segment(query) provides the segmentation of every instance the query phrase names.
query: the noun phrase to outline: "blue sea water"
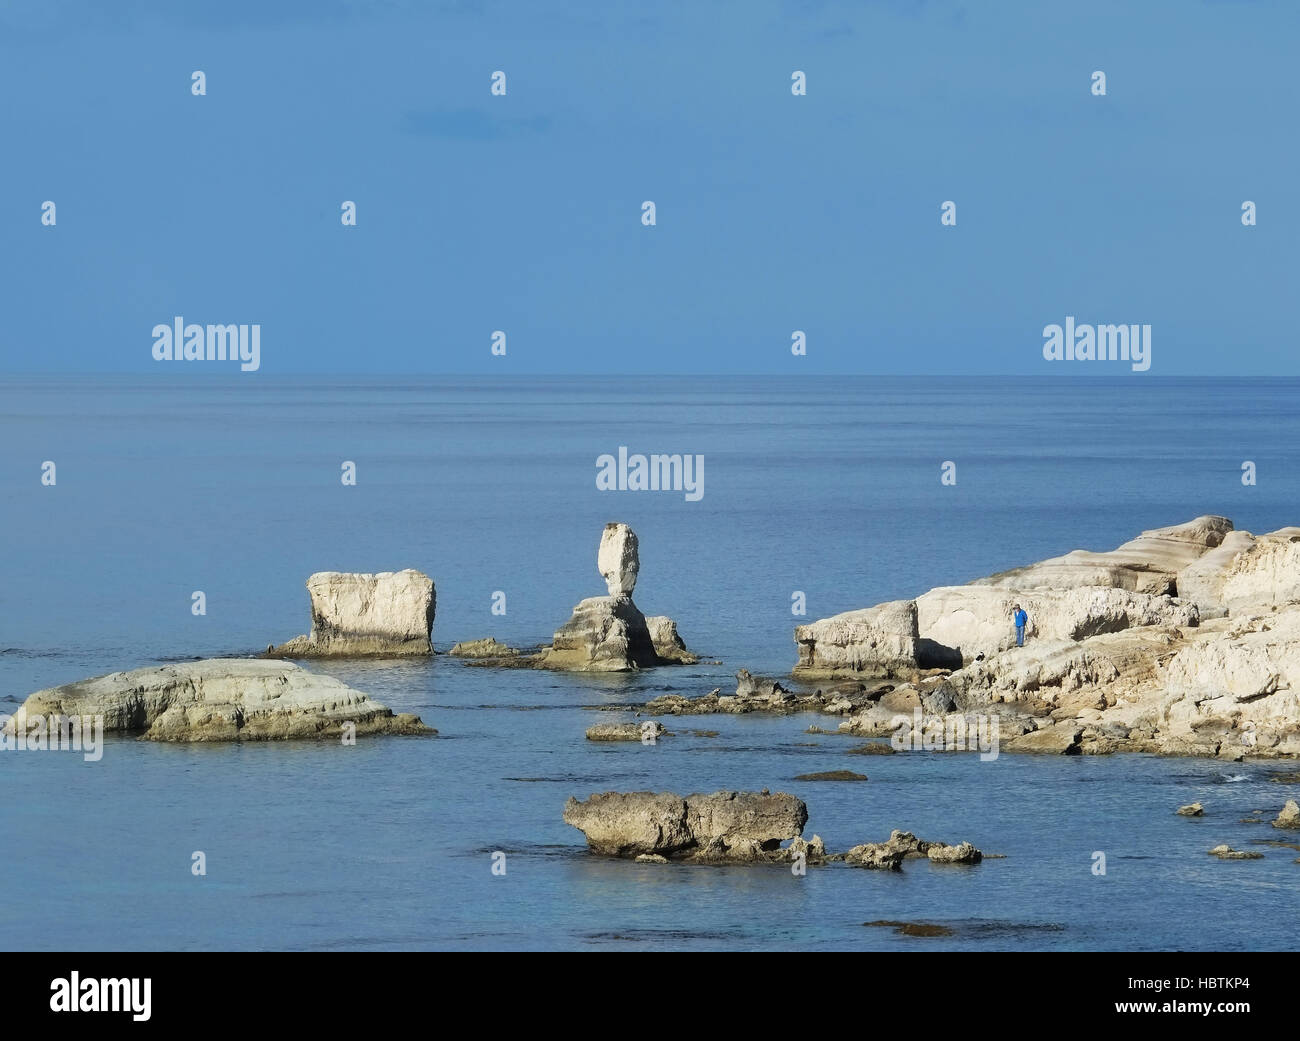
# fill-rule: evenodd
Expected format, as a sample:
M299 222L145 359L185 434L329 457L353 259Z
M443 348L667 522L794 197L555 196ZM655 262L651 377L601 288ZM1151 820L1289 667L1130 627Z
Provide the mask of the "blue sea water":
M834 717L696 717L666 721L676 734L652 747L585 742L586 726L631 715L595 711L671 691L693 694L731 685L737 668L781 676L795 663L794 624L1080 548L1107 549L1145 529L1216 512L1255 532L1300 522L1300 380L897 378L206 379L15 377L0 383L0 713L35 689L176 658L250 654L309 628L305 579L312 571L423 569L437 581L436 648L487 635L518 645L546 641L580 598L604 593L594 560L602 524L626 520L641 536L640 608L674 617L688 645L720 663L601 677L475 668L455 659L312 664L439 729L438 738L361 738L354 747L305 743L175 746L112 738L98 763L68 753L0 753L0 947L7 949L1189 949L1292 948L1300 895L1297 850L1258 844L1287 835L1239 818L1276 812L1297 787L1269 780L1282 766L1136 756L1073 758L920 753L866 758L845 754L858 741L804 731ZM566 798L608 790L763 789L798 793L830 848L884 839L893 827L1006 855L969 869L909 862L900 875L847 868L647 866L595 857L560 816ZM704 455L705 496L597 490L595 458L619 449ZM920 939L862 923L884 919L947 924L953 935ZM795 782L795 774L835 769L867 772L864 784ZM1205 853L1220 842L1265 853L1262 861L1222 862ZM1208 810L1200 820L1174 816L1176 806L1199 799ZM942 462L956 462L957 485L940 484ZM794 592L807 596L807 619L791 616ZM1258 485L1241 484L1244 460L1257 464ZM356 487L340 483L342 462L356 463ZM41 485L44 461L57 464L57 485ZM193 591L206 593L207 615L191 614ZM192 852L202 850L208 874L191 875ZM506 593L507 615L491 614L494 592ZM506 875L492 874L494 851L506 852Z

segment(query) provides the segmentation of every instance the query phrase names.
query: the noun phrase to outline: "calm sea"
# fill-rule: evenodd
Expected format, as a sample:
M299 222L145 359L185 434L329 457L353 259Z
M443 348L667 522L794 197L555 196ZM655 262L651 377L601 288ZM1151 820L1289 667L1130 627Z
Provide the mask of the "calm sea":
M586 743L587 725L629 717L592 709L732 684L736 668L784 675L795 661L795 623L972 578L1078 547L1107 549L1145 529L1216 512L1255 532L1300 522L1298 380L807 378L297 379L260 377L179 382L141 378L6 378L0 387L0 699L106 672L186 657L250 654L309 628L305 579L312 571L426 570L437 582L436 648L487 635L515 644L545 641L579 599L605 592L594 562L602 525L620 519L641 536L640 608L674 617L689 646L722 663L603 678L472 668L455 659L314 665L439 729L438 739L362 739L354 748L303 743L190 747L112 740L97 764L68 753L0 752L0 947L40 949L722 948L727 949L1290 948L1300 904L1298 850L1253 844L1288 836L1240 817L1277 810L1297 786L1270 782L1278 767L1134 756L1063 758L845 754L855 741L803 732L831 717L691 717L655 747ZM792 791L809 803L810 825L833 849L886 838L893 827L1006 855L969 869L908 863L901 875L843 868L653 866L596 859L560 817L566 797L608 790L763 789ZM618 450L704 455L704 494L597 491L595 459ZM921 939L862 924L883 918L949 925L953 936ZM857 768L871 778L860 784L794 782L796 773ZM1265 853L1260 861L1220 862L1205 853L1220 842ZM1172 810L1199 799L1205 818L1177 818ZM808 619L791 616L794 593L806 595ZM944 461L956 463L956 486L939 483ZM1257 464L1258 485L1241 484L1245 460ZM206 854L207 875L190 874L193 852ZM342 463L356 464L356 486L341 484ZM207 615L191 614L193 592L206 594ZM43 462L55 463L57 484L41 485ZM494 851L506 853L506 875L492 874Z

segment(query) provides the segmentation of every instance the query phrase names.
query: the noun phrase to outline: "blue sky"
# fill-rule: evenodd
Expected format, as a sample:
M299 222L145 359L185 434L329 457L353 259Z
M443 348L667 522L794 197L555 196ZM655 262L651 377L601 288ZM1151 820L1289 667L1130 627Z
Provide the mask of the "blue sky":
M645 3L407 2L44 2L0 3L0 282L0 369L15 372L157 372L150 330L161 322L261 323L262 373L1063 373L1042 357L1043 327L1073 314L1079 322L1151 324L1154 374L1300 375L1292 306L1297 284L1297 54L1300 4L1213 2L955 3L947 0ZM808 356L790 355L792 330L808 333ZM957 202L957 227L940 227L942 201ZM507 331L507 357L490 356L490 334ZM1242 201L1258 204L1258 227L1241 226ZM340 225L342 201L357 202L358 226ZM490 96L492 71L506 72L508 95ZM641 226L641 202L656 202L658 226ZM793 70L807 73L807 97L790 95ZM57 203L57 227L41 226L42 201ZM1090 75L1106 72L1107 97L1090 94ZM190 94L193 70L207 74L207 96Z

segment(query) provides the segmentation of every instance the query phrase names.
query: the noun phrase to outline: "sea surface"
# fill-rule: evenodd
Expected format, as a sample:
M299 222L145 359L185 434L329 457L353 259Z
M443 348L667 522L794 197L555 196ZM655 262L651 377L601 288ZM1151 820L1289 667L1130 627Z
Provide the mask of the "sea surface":
M310 628L305 580L311 572L423 569L437 581L436 649L490 635L515 645L546 642L578 600L605 592L594 561L602 525L625 520L641 538L636 602L648 614L670 614L705 664L605 677L477 668L453 658L311 664L439 729L438 738L360 738L354 747L309 743L179 746L110 738L98 763L67 752L0 751L0 949L1107 949L1291 949L1300 907L1300 850L1262 843L1299 837L1239 820L1259 810L1269 820L1300 787L1271 779L1293 765L1124 756L1090 758L932 753L850 756L857 739L805 733L838 720L820 715L683 717L657 745L587 743L586 726L634 717L618 707L664 693L732 689L737 668L782 677L796 660L793 625L1080 548L1108 549L1146 529L1216 512L1255 532L1300 523L1300 380L1093 378L276 378L21 377L0 379L0 713L36 689L164 661L251 654ZM829 848L885 839L893 827L1003 855L971 868L908 862L899 874L830 867L644 865L595 857L561 817L566 798L610 790L766 789L799 794ZM619 450L704 455L704 494L597 490L596 458ZM794 775L839 768L869 774L861 783L797 782ZM1265 853L1263 860L1223 863L1205 852L1220 842ZM903 936L878 919L946 925L946 937ZM1202 801L1205 818L1178 818L1174 808ZM942 463L956 463L956 485L940 484ZM1256 463L1257 484L1242 484L1242 462ZM341 483L343 462L356 464L356 486ZM191 873L194 852L206 854L206 876ZM807 617L791 614L796 592L807 598ZM206 615L192 614L193 592L205 593ZM55 463L55 485L41 484L44 462Z

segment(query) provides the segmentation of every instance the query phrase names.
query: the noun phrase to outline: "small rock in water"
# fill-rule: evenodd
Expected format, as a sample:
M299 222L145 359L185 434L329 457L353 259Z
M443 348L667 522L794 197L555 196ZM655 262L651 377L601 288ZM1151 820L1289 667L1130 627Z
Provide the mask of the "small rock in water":
M650 737L657 738L666 734L666 728L656 721L647 721L640 723L614 723L596 724L586 730L586 739L592 741L637 742L643 741Z
M1226 844L1221 844L1208 851L1209 854L1223 859L1262 859L1264 855L1256 852L1235 850Z
M868 776L851 771L845 770L835 770L822 772L797 775L793 780L802 781L868 781Z
M1190 803L1179 807L1176 812L1178 815L1199 817L1204 815L1204 808L1202 804L1198 802Z
M1300 805L1293 799L1287 801L1282 810L1272 824L1274 828L1293 829L1300 828Z

